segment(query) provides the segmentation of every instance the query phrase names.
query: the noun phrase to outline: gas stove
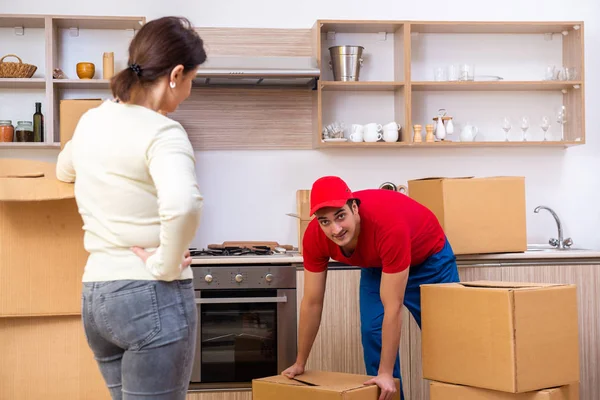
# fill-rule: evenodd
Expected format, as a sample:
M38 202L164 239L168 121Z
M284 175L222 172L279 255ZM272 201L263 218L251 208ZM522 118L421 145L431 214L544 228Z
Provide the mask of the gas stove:
M272 257L291 256L295 249L291 245L280 245L276 242L225 242L222 244L210 244L205 248L201 249L195 248L189 248L192 258L209 258L216 257L220 258L227 257Z

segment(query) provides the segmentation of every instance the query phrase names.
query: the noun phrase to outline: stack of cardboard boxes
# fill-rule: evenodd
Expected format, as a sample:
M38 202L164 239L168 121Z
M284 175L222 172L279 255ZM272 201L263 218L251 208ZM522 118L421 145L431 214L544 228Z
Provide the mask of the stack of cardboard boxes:
M579 350L576 287L572 285L553 285L483 281L478 282L425 285L421 286L422 300L422 343L423 377L430 380L430 400L579 400Z

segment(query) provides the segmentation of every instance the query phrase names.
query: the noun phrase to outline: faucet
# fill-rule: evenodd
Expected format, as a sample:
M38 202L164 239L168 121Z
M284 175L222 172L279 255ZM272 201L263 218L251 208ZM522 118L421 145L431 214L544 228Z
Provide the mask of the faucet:
M558 239L552 238L549 240L549 244L552 246L562 250L567 249L573 244L572 238L563 239L563 231L561 222L557 214L550 208L546 206L540 205L534 209L534 213L539 213L539 211L543 209L548 211L554 218L556 222L558 230Z

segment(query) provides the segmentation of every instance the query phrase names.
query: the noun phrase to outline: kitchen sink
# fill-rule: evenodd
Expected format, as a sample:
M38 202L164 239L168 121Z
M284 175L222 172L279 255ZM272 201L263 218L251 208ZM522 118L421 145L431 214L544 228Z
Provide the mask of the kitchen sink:
M561 249L556 248L551 246L547 244L529 244L528 243L526 252L559 252L566 251L564 252L581 251L589 251L589 249L581 248L577 247L573 247Z

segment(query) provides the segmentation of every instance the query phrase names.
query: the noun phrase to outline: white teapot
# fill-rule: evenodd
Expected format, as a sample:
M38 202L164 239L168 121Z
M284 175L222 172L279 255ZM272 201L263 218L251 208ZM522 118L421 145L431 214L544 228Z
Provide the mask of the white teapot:
M467 123L467 125L465 125L461 131L460 136L460 141L463 142L473 142L478 133L478 128L475 126L471 125Z

